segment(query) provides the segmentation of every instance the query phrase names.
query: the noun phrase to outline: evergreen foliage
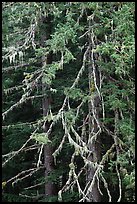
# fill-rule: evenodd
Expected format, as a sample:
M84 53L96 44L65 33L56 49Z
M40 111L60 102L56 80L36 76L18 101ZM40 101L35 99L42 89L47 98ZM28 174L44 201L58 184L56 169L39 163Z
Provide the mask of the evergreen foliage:
M2 188L3 202L95 202L95 183L102 202L135 202L135 196L135 102L135 2L2 2L2 112L3 121L2 128L3 152L2 159L3 163L2 182ZM45 159L44 150L45 145L53 150L54 168L48 176L44 176L44 163ZM56 191L55 195L45 196L44 187L47 182L55 184ZM47 114L43 115L43 110L42 102L45 97L49 104ZM43 126L48 123L48 130L44 133ZM47 58L52 55L51 61ZM45 85L44 91L41 87Z

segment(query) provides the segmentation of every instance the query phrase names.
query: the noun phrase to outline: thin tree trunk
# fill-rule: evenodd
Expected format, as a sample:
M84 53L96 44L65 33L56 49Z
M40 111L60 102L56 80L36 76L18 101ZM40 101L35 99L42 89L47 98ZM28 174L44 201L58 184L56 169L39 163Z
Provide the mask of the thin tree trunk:
M98 163L100 160L100 144L98 135L95 139L92 140L92 136L93 138L95 134L96 134L98 130L96 122L93 118L93 115L91 111L92 107L91 103L89 102L89 133L89 137L90 139L88 143L88 147L91 152L92 150L92 154L89 155L88 160L94 163ZM96 177L95 178L95 182L94 180L93 186L91 190L88 195L90 202L100 202L101 200L101 196L98 187L98 181ZM87 169L87 183L91 183L93 180L96 169L94 166L89 165ZM94 99L94 106L97 101L99 99Z
M47 179L50 174L51 174L54 169L54 165L53 156L52 157L53 150L52 145L48 143L47 145L44 145L44 159L45 175L45 180L46 178ZM55 193L55 188L54 184L50 181L48 181L46 180L45 187L45 197L54 195ZM48 97L49 96L45 97L44 97L42 101L43 111L43 116L47 116L48 112L49 112L49 108L51 104L50 105L50 101ZM43 127L43 131L46 133L48 130L49 126L49 122L46 122ZM47 86L44 84L42 84L43 92L43 94L46 90ZM49 135L49 139L51 139L51 135Z
M98 163L100 160L101 158L100 143L98 135L99 137L99 109L100 101L99 96L95 87L95 91L91 92L91 88L93 85L94 84L95 86L95 81L96 79L96 84L99 88L99 82L100 84L99 77L99 73L95 64L94 63L94 56L93 56L91 43L90 41L90 45L89 58L88 72L89 82L89 91L91 95L91 100L90 100L88 105L89 111L89 130L88 147L92 152L93 153L89 155L88 160L94 163ZM101 197L98 186L98 181L96 177L94 175L95 175L96 169L96 167L89 165L88 164L87 171L87 181L86 179L87 184L89 183L90 188L91 186L90 185L93 181L93 185L88 194L88 198L90 201L88 202L99 202L101 201ZM95 177L95 179L94 181L94 177Z
M49 144L44 145L44 158L45 176L46 181L45 186L45 198L47 198L56 194L56 188L54 183L48 180L48 176L53 172L54 168L54 162L52 154L53 154L53 149L52 144L47 143ZM41 44L44 48L46 40L49 39L50 35L51 29L50 17L42 17L41 22L42 24L46 24L46 29L42 32L41 39ZM42 102L43 116L47 116L49 112L49 110L51 106L51 96L47 96L49 95L45 96L44 95ZM42 66L44 65L45 69L47 64L51 64L52 62L52 53L51 53L46 56L43 56L42 59ZM46 84L42 82L42 93L45 94L49 88L49 85ZM43 131L46 133L48 130L50 124L51 123L47 122L43 125ZM48 136L50 140L52 140L52 136L51 134ZM42 25L42 27L45 27L45 25ZM48 27L47 25L48 22Z

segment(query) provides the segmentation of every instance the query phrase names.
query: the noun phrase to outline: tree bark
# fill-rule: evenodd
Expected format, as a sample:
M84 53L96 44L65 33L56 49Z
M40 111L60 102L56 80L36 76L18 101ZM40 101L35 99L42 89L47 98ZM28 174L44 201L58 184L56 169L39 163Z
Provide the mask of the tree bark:
M88 160L94 163L94 164L99 162L100 160L101 155L100 152L100 143L98 135L96 138L88 142L88 149L93 153L88 156ZM101 196L99 192L98 185L98 181L96 177L95 176L95 180L93 184L92 190L88 193L88 197L91 203L92 202L100 202L101 200ZM96 122L93 118L92 120L93 115L91 111L92 108L90 102L89 103L89 134L89 138L92 139L97 132L98 130ZM91 183L93 180L96 169L94 166L88 165L87 170L87 183ZM96 97L94 100L94 106L98 100Z
M99 113L100 99L96 89L91 93L91 87L96 80L96 85L99 87L100 82L98 69L94 63L94 56L92 52L92 48L91 43L90 41L90 45L89 58L88 72L89 82L89 91L91 95L91 99L88 104L89 114L89 130L88 147L91 152L93 153L88 156L88 160L94 163L99 163L99 162L101 158L100 139L99 138ZM87 202L100 202L101 200L101 196L98 187L98 181L96 177L94 175L95 175L96 169L96 167L89 165L88 164L87 170L87 174L86 183L90 185L92 182L93 180L93 185L92 189L88 192L88 197L89 201ZM95 177L95 180L94 179L94 177Z
M48 176L53 172L54 168L54 160L52 155L53 153L53 149L52 144L47 143L49 144L44 145L44 161L45 177L46 181L45 186L45 198L47 198L56 194L56 187L54 183L48 180ZM42 28L44 28L41 33L41 41L40 43L42 47L45 47L45 43L47 39L49 39L51 32L51 21L50 16L46 16L48 17L42 17L41 20ZM43 97L42 102L43 116L47 116L50 108L51 106L51 96L49 95ZM42 66L45 65L53 63L52 62L52 53L42 57ZM49 88L49 85L46 84L42 82L42 93L45 94ZM45 133L47 132L50 125L50 123L49 122L45 122L43 126L43 130ZM51 134L47 137L51 140L52 140L52 136Z
M54 162L52 154L53 154L53 149L52 144L47 143L49 144L44 145L44 159L45 175L45 179L47 179L50 174L51 174L54 169ZM56 194L56 188L54 184L50 181L46 180L45 187L45 197L52 196ZM47 116L49 109L50 105L51 107L50 101L48 97L44 97L42 102L43 110L43 116ZM46 122L43 127L43 131L46 133L48 130L49 126L49 122ZM43 94L45 90L46 89L46 85L44 84L42 84L43 90ZM52 138L52 137L50 134L49 137L50 141Z

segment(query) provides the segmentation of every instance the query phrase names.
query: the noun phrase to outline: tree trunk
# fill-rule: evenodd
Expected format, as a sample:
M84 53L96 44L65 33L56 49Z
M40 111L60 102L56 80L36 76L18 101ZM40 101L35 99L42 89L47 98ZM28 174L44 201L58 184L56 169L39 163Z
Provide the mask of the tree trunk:
M100 99L97 91L95 87L93 88L95 89L94 91L92 87L92 93L91 91L91 87L96 84L98 88L100 83L99 77L99 73L95 64L94 63L94 56L92 52L92 45L91 48L89 52L89 63L88 67L89 87L89 91L91 95L91 99L88 104L89 114L89 130L88 147L91 152L93 153L88 156L88 160L94 164L99 162L101 158L101 154L99 136L100 132L98 131L100 130L99 123L99 111ZM98 181L95 175L97 167L95 167L90 164L87 168L87 176L86 181L88 185L89 182L88 202L100 202L101 200L101 196L98 187ZM90 186L93 185L92 187Z
M53 154L53 149L52 145L48 143L49 144L44 145L44 159L45 175L45 179L51 174L54 169L54 162L52 154ZM46 179L45 187L45 197L52 196L56 194L56 189L54 184L50 181L48 181ZM50 105L50 101L48 97L44 97L42 102L43 110L43 116L46 116L48 114L49 108L51 104ZM43 131L46 133L48 130L49 126L49 122L46 122L43 127ZM45 84L42 84L43 90L43 94L46 88L47 88ZM49 139L52 140L51 135L49 135Z
M54 183L48 180L48 176L51 174L54 169L54 160L52 155L53 153L53 149L52 144L47 143L49 144L44 145L44 161L45 177L46 181L45 186L45 198L47 198L56 194L56 188ZM47 17L43 17L41 18L42 28L45 28L42 30L41 39L41 46L44 47L46 43L45 43L47 39L49 39L51 32L51 25L50 18L49 16ZM43 116L47 116L49 112L49 108L51 107L51 96L47 95L43 97L42 102ZM43 56L42 59L42 67L43 65L45 66L52 63L52 53L51 53L46 56ZM42 94L45 94L49 88L49 85L46 84L42 82ZM50 125L49 121L43 124L43 130L45 133L47 132ZM50 140L52 140L52 136L51 134L48 136ZM48 25L47 23L48 21Z
M98 130L96 122L93 118L92 120L93 115L91 111L92 107L91 108L91 103L89 102L89 134L89 138L88 147L91 152L93 153L88 156L88 160L94 163L94 164L99 162L100 160L101 155L100 154L100 144L98 135L97 137L95 137L92 141L92 137L96 134ZM88 194L88 198L90 201L91 202L100 202L101 200L101 196L99 192L98 185L98 181L96 177L95 178L94 183L93 180L96 170L96 167L89 165L88 164L87 173L87 183L89 183L93 182L93 186L91 190ZM98 100L96 97L94 100L94 106ZM97 115L96 116L97 118Z

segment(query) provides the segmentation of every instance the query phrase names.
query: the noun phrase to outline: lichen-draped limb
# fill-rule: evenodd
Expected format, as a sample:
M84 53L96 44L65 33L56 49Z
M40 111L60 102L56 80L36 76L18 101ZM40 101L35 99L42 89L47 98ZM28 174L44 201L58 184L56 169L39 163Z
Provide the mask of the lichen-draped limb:
M34 173L43 168L44 167L38 167L40 168L35 167L37 168L33 168L22 171L15 176L6 181L6 185L11 182L12 182L12 186L16 183L28 177L33 175Z
M12 159L22 151L23 151L26 146L33 138L33 137L37 131L38 131L42 124L40 123L38 126L33 132L28 139L21 147L19 150L13 152L13 154L11 154L12 155L8 157L10 158L6 159L6 161L4 161L3 165L2 163L2 167L3 167ZM10 155L10 152L9 154Z

